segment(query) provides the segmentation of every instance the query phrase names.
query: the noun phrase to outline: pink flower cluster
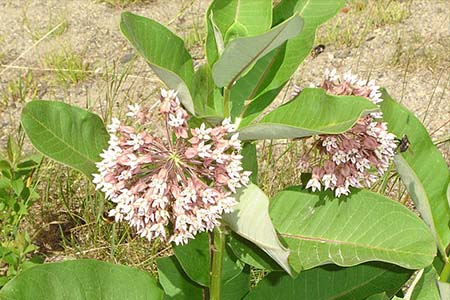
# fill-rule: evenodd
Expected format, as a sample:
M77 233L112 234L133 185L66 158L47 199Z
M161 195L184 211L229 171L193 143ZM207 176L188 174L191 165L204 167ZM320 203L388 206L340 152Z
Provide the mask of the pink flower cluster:
M99 173L94 175L94 184L117 206L108 213L118 221L125 220L136 229L138 234L150 241L156 238L178 244L183 244L200 232L209 231L218 226L222 213L231 212L236 202L232 195L239 188L248 184L250 172L243 170L240 156L241 143L235 130L235 126L227 118L218 126L209 129L204 123L199 128L189 129L187 123L188 113L182 108L175 92L162 90L159 112L166 125L163 139L151 133L146 125L150 123L148 112L137 105L129 106L128 119L132 124L124 125L116 118L108 128L110 135L109 146L100 156L104 159L97 164Z
M335 196L339 197L350 193L349 187L361 188L365 186L370 187L388 168L394 156L396 147L395 136L388 132L387 123L376 120L383 117L381 112L376 112L360 118L352 128L341 134L320 136L314 147L319 151L319 160L313 165L312 177L307 183L306 188L310 188L314 191L324 189L330 189L335 191ZM365 97L377 105L382 101L378 86L372 81L361 80L349 72L345 73L343 80L336 76L335 70L331 71L326 70L325 75L325 80L320 86L330 94L339 95L353 95Z

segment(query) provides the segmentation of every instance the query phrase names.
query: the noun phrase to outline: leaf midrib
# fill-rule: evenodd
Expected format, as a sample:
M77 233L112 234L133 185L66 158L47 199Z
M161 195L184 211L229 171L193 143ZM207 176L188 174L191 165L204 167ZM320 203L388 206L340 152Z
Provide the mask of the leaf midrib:
M32 113L28 112L28 116L30 117L37 123L44 128L50 133L59 141L63 144L68 148L74 152L78 154L85 159L93 164L95 164L95 161L90 158L86 156L75 148L73 147L64 140L62 139L57 135L48 127L43 123L36 118Z
M390 248L382 248L365 244L359 244L354 242L335 240L324 238L314 237L295 234L283 233L279 233L279 236L292 239L299 240L318 242L323 242L331 244L344 245L351 246L373 250L388 252L391 252L410 255L411 254L417 255L425 257L429 257L431 255L425 253L413 252L397 249L393 250Z

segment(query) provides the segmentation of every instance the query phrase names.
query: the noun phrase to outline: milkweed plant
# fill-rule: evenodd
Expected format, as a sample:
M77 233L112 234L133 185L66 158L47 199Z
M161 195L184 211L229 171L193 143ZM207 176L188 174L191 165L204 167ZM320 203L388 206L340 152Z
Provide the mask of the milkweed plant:
M373 299L449 299L450 295L450 194L448 165L418 118L389 95L380 82L363 79L352 73L337 74L335 70L324 70L324 77L307 88L297 88L291 99L279 105L278 96L313 47L317 28L336 14L344 4L344 0L281 0L276 6L269 0L213 0L206 12L205 61L195 67L182 39L154 20L128 12L121 13L120 31L165 85L151 103L130 104L124 117L115 115L106 123L92 112L60 102L35 100L24 106L21 122L32 145L45 155L85 174L112 205L108 215L117 222L128 223L135 234L143 239L143 246L158 242L172 245L172 255L156 259L157 279L139 269L92 260L77 260L39 265L22 272L0 290L0 299L126 299ZM304 142L304 150L290 167L302 173L301 180L269 197L258 185L258 141L277 139ZM396 178L401 180L415 206L413 210L387 197L386 184ZM274 178L285 171L275 165L270 172Z

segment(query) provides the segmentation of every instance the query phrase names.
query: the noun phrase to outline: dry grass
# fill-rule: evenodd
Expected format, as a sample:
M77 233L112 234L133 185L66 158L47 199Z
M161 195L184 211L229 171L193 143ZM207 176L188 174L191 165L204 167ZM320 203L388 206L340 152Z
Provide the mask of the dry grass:
M386 0L369 1L367 0L349 0L339 16L334 18L330 21L320 28L318 36L318 43L322 44L331 45L342 48L357 48L368 38L368 34L377 28L387 25L401 22L410 15L410 10L411 0L402 1Z
M86 61L85 57L85 53L77 53L71 46L62 46L60 50L56 52L51 52L46 55L43 60L46 67L54 69L55 71L53 75L57 83L64 85L74 84L86 80L88 77L89 65Z

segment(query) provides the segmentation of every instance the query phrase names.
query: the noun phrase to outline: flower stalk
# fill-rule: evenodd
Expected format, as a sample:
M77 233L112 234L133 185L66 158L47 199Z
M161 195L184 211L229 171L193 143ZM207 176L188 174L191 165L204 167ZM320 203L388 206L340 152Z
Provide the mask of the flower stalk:
M223 225L215 228L213 236L212 259L212 264L210 284L211 284L210 289L210 300L221 300L221 288L222 282L221 282L223 262L223 256L225 249L225 234L224 230Z

